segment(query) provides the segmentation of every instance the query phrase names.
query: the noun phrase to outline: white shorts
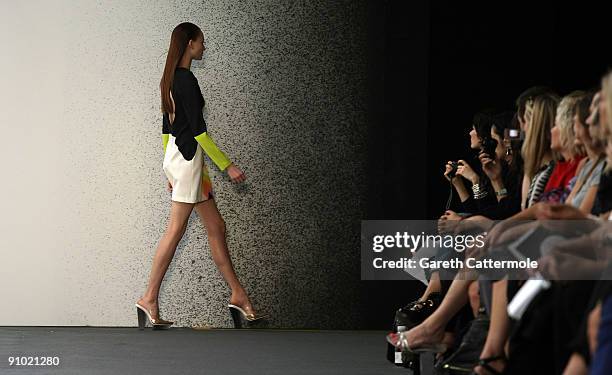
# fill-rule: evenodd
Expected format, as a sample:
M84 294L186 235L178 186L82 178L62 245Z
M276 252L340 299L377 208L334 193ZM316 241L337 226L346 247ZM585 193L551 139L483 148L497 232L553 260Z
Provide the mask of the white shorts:
M212 189L212 185L204 159L204 154L202 148L198 145L196 152L192 160L186 160L176 145L174 136L170 133L163 162L163 169L172 186L172 201L191 203L197 203L213 198Z

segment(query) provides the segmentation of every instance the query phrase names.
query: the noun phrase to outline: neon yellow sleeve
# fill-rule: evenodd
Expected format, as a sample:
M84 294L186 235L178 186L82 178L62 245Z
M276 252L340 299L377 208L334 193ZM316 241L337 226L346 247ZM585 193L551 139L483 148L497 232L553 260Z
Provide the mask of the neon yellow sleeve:
M204 132L194 137L196 140L210 158L217 166L223 172L231 163L228 157L218 148L214 142L207 133L208 132Z
M164 153L165 156L165 153L166 149L169 138L170 133L171 133L170 129L170 125L168 116L170 116L166 113L163 114L162 125L162 141Z
M164 154L165 154L166 149L169 138L169 134L162 134L162 139Z

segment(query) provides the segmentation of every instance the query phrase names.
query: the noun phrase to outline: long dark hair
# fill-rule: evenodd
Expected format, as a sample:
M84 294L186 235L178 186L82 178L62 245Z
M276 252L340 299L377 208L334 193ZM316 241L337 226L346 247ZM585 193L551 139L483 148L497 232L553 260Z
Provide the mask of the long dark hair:
M590 106L594 96L596 92L592 91L588 91L583 97L579 98L576 104L575 113L577 115L580 125L584 127L588 127L586 121L590 114Z
M504 174L504 183L510 192L513 189L518 189L519 191L522 183L524 171L523 161L521 153L522 144L522 140L514 140L510 142L511 162L504 161L504 167L507 171L507 174ZM503 137L506 129L510 129L520 131L519 113L518 111L514 113L510 112L505 112L501 114L495 124L496 129L501 132Z
M173 85L174 73L177 66L185 51L190 40L196 40L202 30L196 25L187 21L176 26L172 33L163 74L160 82L161 98L161 113L172 113L172 104L170 96L170 89Z
M474 115L472 123L478 137L481 141L485 139L491 138L491 128L495 111L493 108L488 108L482 110Z

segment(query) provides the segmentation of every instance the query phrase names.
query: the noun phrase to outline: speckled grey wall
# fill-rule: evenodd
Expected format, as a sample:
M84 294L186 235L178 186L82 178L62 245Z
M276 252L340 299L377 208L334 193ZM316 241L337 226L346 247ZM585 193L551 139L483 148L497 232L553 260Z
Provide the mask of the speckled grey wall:
M9 159L5 171L11 183L0 184L10 215L3 215L0 225L7 230L2 256L13 266L0 276L0 300L13 302L0 308L0 325L57 325L136 326L134 303L144 290L156 246L168 222L170 198L162 168L161 122L158 87L171 31L179 22L190 21L202 27L207 49L202 60L191 64L206 100L205 116L210 133L220 147L245 171L248 179L244 186L235 186L209 162L217 204L227 224L229 248L238 274L258 310L270 314L270 327L355 328L359 323L359 222L364 205L367 94L367 7L363 1L168 1L69 1L49 3L2 3L2 45L12 45L17 53L1 65L3 86L14 90L0 94L8 121L2 125L3 134L25 141L4 149ZM194 211L160 291L162 317L176 321L177 326L209 325L226 328L232 326L226 307L230 292L212 260L202 224ZM33 26L18 33L7 31L26 20Z

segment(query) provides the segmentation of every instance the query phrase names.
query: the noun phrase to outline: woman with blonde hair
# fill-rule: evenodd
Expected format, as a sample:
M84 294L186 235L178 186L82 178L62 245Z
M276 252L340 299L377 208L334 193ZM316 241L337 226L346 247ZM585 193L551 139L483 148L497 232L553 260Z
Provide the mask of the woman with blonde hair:
M584 156L586 151L584 146L575 141L574 120L577 110L577 106L580 100L584 98L589 94L586 91L576 90L565 96L561 100L557 108L555 123L554 128L558 128L559 134L559 148L562 150L567 150L564 155L559 155L565 160L572 160L579 159Z
M610 374L612 371L612 283L608 280L602 280L599 282L607 284L601 289L605 291L598 297L596 307L590 311L588 322L588 326L587 335L592 357L593 357L590 370L592 375L599 375ZM591 136L600 140L602 144L606 146L607 166L607 170L608 176L612 171L612 70L602 78L602 87L598 104L599 114L598 124L600 128L591 132ZM608 213L608 220L612 220L612 213ZM609 193L607 197L609 200Z
M524 172L522 188L522 208L528 207L539 200L551 174L554 167L554 162L553 153L550 147L551 143L551 130L554 124L556 115L556 110L560 100L556 94L550 93L537 96L533 101L533 109L526 125L526 133L524 142L521 151L524 162Z
M570 193L570 185L576 174L579 166L585 155L585 151L584 146L576 142L574 130L574 115L576 111L576 107L580 100L587 95L585 91L575 91L562 98L556 112L555 123L551 131L551 147L555 161L555 166L549 179L542 195L540 201L552 203L563 203Z
M543 345L551 342L550 335L562 330L568 337L572 337L578 329L579 321L570 317L585 303L584 297L588 297L594 285L587 283L572 283L572 289L566 288L568 284L559 284L551 281L551 290L555 290L553 294L549 293L542 299L537 300L522 317L521 322L522 328L513 330L513 338L506 347L513 360L506 369L507 373L514 373L528 364L532 359L533 348L538 347L548 351L555 358L554 365L556 369L566 365L569 354L568 349L561 345ZM575 184L571 188L571 193L565 201L566 205L551 205L544 203L537 203L513 218L542 218L541 213L552 207L556 209L563 208L570 212L576 212L584 220L591 212L596 190L592 192L590 174L593 168L582 167L577 174ZM579 95L574 105L575 109L572 123L575 129L576 139L576 145L585 147L588 155L593 155L594 146L590 139L585 137L583 123L593 124L593 117L597 112L592 103L593 94ZM538 222L531 222L508 229L508 225L514 225L509 221L500 224L490 232L489 238L491 246L508 241L524 233L526 228L538 226ZM515 289L511 284L509 289L494 291L494 300L503 300L506 306ZM554 312L564 318L555 320L555 325L545 326L544 322L550 322L553 311L545 308L552 305L565 310ZM574 305L561 303L557 301L576 301ZM557 110L559 120L559 113L565 109L560 105ZM543 327L538 330L532 330L536 326ZM587 197L593 192L592 200ZM497 354L501 351L499 344Z
M579 102L574 119L574 130L576 134L576 144L585 148L587 156L581 163L575 182L571 188L571 192L565 202L580 209L585 214L590 214L596 199L598 189L602 174L605 168L605 152L604 145L596 137L592 137L591 133L596 127L600 127L598 117L600 112L594 108L599 99L596 97L591 101L592 96L590 94L586 99Z
M531 174L526 181L526 188L522 193L523 201L528 205L539 200L554 166L553 153L551 149L551 130L555 122L556 112L560 97L549 91L538 93L525 99L524 123L520 126L527 131L521 154L526 158L524 166L530 164ZM429 350L440 351L445 346L441 343L445 326L466 302L468 297L468 289L473 280L465 272L455 278L438 309L434 312L422 323L403 334L387 338L394 344L393 339L397 339L396 346L413 350ZM503 351L503 345L509 334L509 322L506 311L507 305L506 294L507 280L503 280L494 284L491 317L491 327L481 354L479 365L474 369L478 373L484 373L502 365L504 360Z
M606 142L607 164L607 169L608 171L612 170L612 71L603 77L602 82L601 100L599 108L600 116L603 121L601 128L601 133L598 138L605 142Z

